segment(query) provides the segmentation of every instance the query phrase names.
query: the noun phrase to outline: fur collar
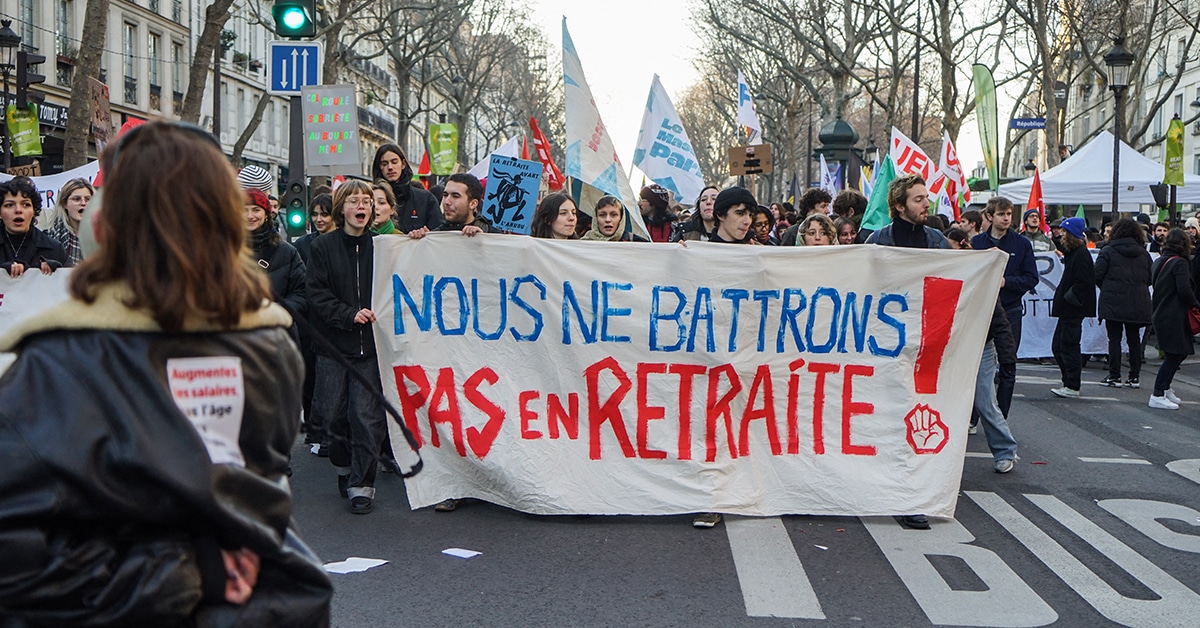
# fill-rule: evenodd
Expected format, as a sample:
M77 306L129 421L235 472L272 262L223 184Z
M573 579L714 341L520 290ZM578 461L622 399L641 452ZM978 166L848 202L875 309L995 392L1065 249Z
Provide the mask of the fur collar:
M161 331L160 327L147 310L130 308L122 301L131 291L125 283L115 283L100 287L97 291L95 301L90 304L74 299L63 302L35 316L22 321L0 336L0 352L14 350L25 338L38 333L54 330L98 330L144 332ZM243 313L235 330L244 330L273 327L291 327L292 319L285 309L275 303L264 302L263 307L256 311ZM218 326L197 317L189 317L184 324L184 333L221 331Z

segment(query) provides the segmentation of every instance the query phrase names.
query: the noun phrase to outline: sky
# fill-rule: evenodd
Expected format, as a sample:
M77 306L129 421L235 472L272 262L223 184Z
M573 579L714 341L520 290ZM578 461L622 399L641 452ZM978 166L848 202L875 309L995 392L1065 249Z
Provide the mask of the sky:
M584 71L602 117L625 168L629 170L653 74L657 73L673 101L699 78L692 63L698 43L689 16L689 0L609 0L605 2L581 2L577 0L531 0L535 21L561 56L562 37L561 23L564 16L583 65ZM973 115L964 123L956 146L961 162L969 172L983 156ZM640 175L634 175L634 185L640 185ZM730 84L731 96L737 87Z

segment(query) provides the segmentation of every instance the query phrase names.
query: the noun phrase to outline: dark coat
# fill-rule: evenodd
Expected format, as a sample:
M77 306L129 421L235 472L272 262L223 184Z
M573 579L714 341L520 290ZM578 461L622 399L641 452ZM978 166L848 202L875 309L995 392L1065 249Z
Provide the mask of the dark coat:
M998 364L1016 364L1018 359L1017 355L1018 350L1013 333L1006 314L1003 308L997 300L989 327L987 339L994 341Z
M353 319L362 308L371 308L373 261L373 235L369 230L360 236L350 236L341 228L313 239L307 272L307 294L310 319L316 331L329 340L344 357L372 357L376 355L371 325L356 323ZM317 345L317 353L326 354L321 345Z
M400 181L392 184L392 188L397 202L396 214L393 218L393 223L398 230L405 233L424 227L432 231L443 223L444 219L438 200L430 193L423 189L416 188L407 183L407 178L402 174Z
M884 246L896 246L895 239L893 232L895 221L901 220L897 217L893 222L872 233L865 242L867 244L876 244ZM928 226L923 227L926 238L926 248L931 249L948 249L952 248L950 243L940 231Z
M31 226L29 231L23 236L16 236L9 234L0 225L0 269L9 272L14 261L18 262L25 266L26 271L37 270L43 260L47 262L52 271L64 266L70 266L65 250L60 243L36 227Z
M264 268L267 272L273 300L279 303L296 316L302 316L307 310L306 287L306 271L305 264L296 248L286 242L281 242L276 246L254 251L260 267Z
M1145 247L1132 238L1122 238L1113 241L1098 253L1094 268L1096 284L1100 289L1098 305L1098 317L1103 320L1141 325L1149 325L1151 321L1150 273L1151 259Z
M1194 353L1193 337L1187 322L1187 309L1198 306L1196 297L1191 288L1188 261L1184 258L1167 253L1156 260L1152 268L1153 284L1153 312L1152 319L1158 341L1159 349L1166 353L1190 355Z
M1004 273L1004 285L1000 291L1000 302L1006 312L1019 311L1022 307L1023 296L1038 285L1039 277L1030 240L1013 229L1009 229L997 244L992 239L989 232L980 233L971 240L972 249L979 250L997 248L1009 254Z
M332 586L319 561L291 528L292 501L286 478L290 450L298 431L303 364L284 328L291 320L275 305L245 315L236 330L188 329L181 333L163 334L147 313L124 308L117 293L102 291L93 305L71 300L44 312L37 321L2 341L7 351L16 343L19 356L0 382L0 537L0 624L7 626L44 625L177 626L328 626ZM205 365L167 365L171 359L225 356L236 358L240 367L242 405L236 443L242 465L209 453L199 427L193 426L170 386L172 368L212 368ZM224 603L225 572L219 550L244 547L256 552L262 561L254 593L244 606ZM175 375L176 385L187 390L186 379Z
M1096 295L1094 266L1090 251L1086 246L1080 246L1069 252L1065 253L1063 273L1054 295L1051 308L1051 316L1058 318L1087 318L1096 316Z

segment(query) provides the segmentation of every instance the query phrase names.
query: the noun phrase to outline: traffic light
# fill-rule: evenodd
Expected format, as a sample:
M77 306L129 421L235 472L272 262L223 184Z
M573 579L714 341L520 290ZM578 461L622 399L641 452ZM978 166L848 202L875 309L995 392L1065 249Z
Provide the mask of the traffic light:
M29 86L44 83L46 77L30 71L29 66L35 66L45 62L46 57L42 55L32 54L23 50L18 51L17 68L16 105L18 110L27 108L30 100L41 102L45 96L37 92L30 94L28 90Z
M316 33L315 16L316 18L315 0L275 0L272 10L276 34L282 37L292 38L313 37Z
M290 178L287 183L282 205L284 213L285 227L289 237L294 238L304 235L306 231L307 213L307 188L303 178Z

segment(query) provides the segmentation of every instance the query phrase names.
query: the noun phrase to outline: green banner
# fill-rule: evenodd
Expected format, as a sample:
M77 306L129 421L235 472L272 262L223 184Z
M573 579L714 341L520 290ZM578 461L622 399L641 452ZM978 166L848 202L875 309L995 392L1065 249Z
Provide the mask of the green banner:
M1176 118L1171 120L1166 133L1165 170L1163 183L1167 185L1184 186L1183 143L1184 125L1181 119Z
M439 176L452 174L457 163L458 137L458 131L456 125L449 123L437 123L429 126L429 137L431 160L431 173Z
M972 68L978 129L989 180L989 189L993 192L997 192L999 183L998 110L994 80L990 68L976 63Z
M7 122L8 135L12 140L12 153L13 157L38 156L43 154L42 146L40 138L40 126L37 115L37 105L29 102L28 109L18 110L15 104L8 105L6 118Z

